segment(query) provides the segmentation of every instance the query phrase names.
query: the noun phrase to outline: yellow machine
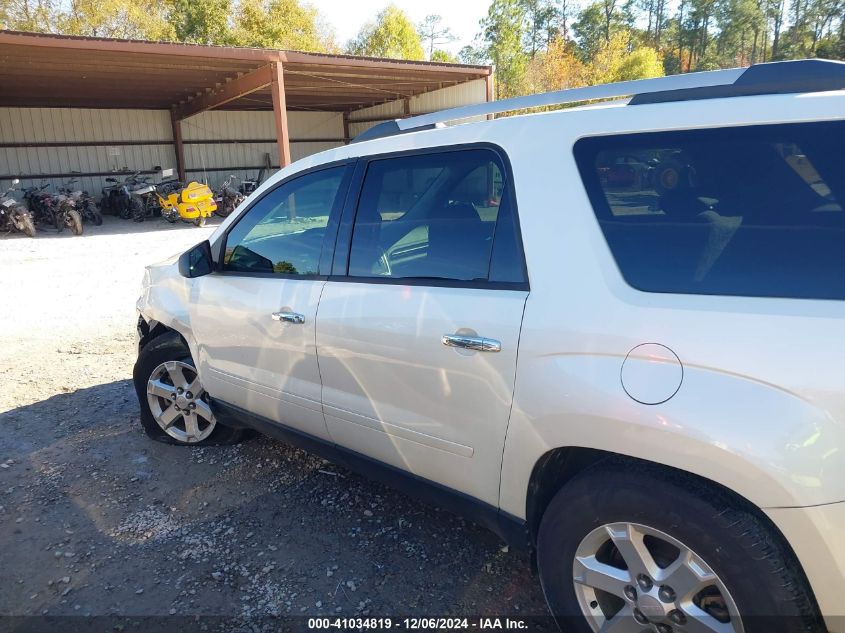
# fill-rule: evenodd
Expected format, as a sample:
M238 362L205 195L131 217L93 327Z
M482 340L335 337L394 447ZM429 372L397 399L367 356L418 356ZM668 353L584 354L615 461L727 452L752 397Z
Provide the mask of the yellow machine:
M162 210L162 215L167 221L174 223L180 218L184 221L193 223L199 227L204 226L207 219L217 208L213 192L207 185L193 181L183 188L180 183L173 182L171 187L158 186L156 194Z

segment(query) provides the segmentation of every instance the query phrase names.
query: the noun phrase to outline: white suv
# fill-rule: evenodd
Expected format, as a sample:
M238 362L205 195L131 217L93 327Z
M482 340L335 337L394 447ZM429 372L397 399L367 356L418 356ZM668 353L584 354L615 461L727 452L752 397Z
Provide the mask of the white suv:
M139 303L139 355L134 374L145 430L156 440L187 444L233 442L249 427L273 435L467 515L533 554L551 611L566 631L723 633L845 631L845 95L845 64L813 60L601 86L462 108L379 125L358 142L298 161L262 185L209 239L178 258L148 268ZM628 95L631 100L443 127L448 123L510 110Z

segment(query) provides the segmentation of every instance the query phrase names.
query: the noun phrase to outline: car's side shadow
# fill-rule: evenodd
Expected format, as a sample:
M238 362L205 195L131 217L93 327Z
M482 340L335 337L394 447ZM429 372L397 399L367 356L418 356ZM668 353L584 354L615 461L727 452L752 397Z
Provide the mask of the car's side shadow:
M233 447L183 448L151 441L142 433L132 383L126 379L62 394L0 414L0 506L0 531L7 582L0 596L0 615L213 615L241 618L282 615L546 615L539 584L524 556L508 552L491 532L296 449L262 436Z

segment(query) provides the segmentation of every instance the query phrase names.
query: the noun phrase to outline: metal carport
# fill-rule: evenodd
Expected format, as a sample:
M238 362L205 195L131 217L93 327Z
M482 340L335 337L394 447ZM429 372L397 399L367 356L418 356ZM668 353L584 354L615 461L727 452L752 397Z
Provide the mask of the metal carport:
M274 167L291 163L291 144L306 144L298 156L341 144L378 121L491 99L493 70L489 67L378 59L286 51L63 36L0 31L0 150L0 179L15 177L26 179L61 179L76 173L95 182L104 176L138 168L138 161L159 158L163 144L170 150L182 180L192 171L215 172L254 167L240 164L207 165L206 156L193 159L185 153L211 152L202 145L218 147L217 163L237 163L232 147L250 145L266 148ZM121 110L110 135L104 133L107 110ZM204 114L209 120L186 137L183 127ZM125 166L104 157L102 150L122 149ZM290 121L308 121L298 127L309 132L298 136ZM121 120L133 134L120 134ZM169 133L164 133L164 115L169 119ZM223 120L233 133L220 129ZM209 114L239 111L239 115ZM156 111L156 115L143 115L142 111ZM141 146L149 151L140 158ZM252 131L237 134L239 127ZM143 123L153 116L156 123Z

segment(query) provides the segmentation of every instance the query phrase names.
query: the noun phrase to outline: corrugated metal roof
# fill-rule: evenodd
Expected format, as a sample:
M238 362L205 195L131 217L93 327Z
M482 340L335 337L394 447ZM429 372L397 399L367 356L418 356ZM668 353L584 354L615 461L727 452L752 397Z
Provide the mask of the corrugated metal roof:
M283 64L287 109L348 111L421 94L485 77L491 73L490 67L373 58L292 51L69 36L0 31L0 81L6 88L0 95L0 106L18 106L168 109L185 103L246 74L273 63ZM273 109L270 89L261 89L226 103L225 109L258 110Z

